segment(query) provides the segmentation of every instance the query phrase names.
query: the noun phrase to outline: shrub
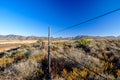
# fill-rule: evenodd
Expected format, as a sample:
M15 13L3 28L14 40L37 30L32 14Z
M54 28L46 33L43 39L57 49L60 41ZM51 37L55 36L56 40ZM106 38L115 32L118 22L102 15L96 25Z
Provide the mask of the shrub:
M37 43L42 43L44 41L40 39L40 40L37 41Z
M88 46L90 43L90 41L86 39L80 39L82 40L78 40L74 42L77 43L81 46Z
M13 63L14 59L13 58L9 58L3 57L4 58L0 58L0 67L5 67L12 63Z
M117 71L117 76L119 76L120 78L120 69L118 70Z
M82 40L78 40L74 42L77 43L76 47L79 48L83 48L86 53L90 52L90 47L89 49L90 41L86 39L80 39Z
M62 77L66 80L80 80L85 79L86 80L86 78L87 74L88 74L86 70L82 70L82 71L74 67L73 66L72 71L68 71L65 69L63 69L62 73Z
M38 80L37 77L42 75L43 73L41 68L40 70L40 64L35 61L31 60L26 60L28 61L17 63L18 64L13 64L9 67L4 70L4 72L1 72L0 75L0 80Z

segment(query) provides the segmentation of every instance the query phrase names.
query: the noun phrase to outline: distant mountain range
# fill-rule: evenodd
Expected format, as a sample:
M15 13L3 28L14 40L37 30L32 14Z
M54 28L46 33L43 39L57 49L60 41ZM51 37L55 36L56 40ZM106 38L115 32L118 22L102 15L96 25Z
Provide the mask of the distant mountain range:
M82 38L91 39L120 39L120 36L117 37L113 36L77 36L72 38L75 40L82 39Z
M15 35L0 35L0 40L36 40L43 39L47 39L47 37L43 37L33 36L27 36Z
M14 35L0 35L0 40L36 40L43 39L47 39L47 37L43 37L33 36L28 36ZM118 39L119 38L120 40L120 36L117 37L113 36L83 36L79 35L81 36L69 37L61 38L63 37L54 38L50 37L53 39L71 39L76 40L84 38L89 39Z

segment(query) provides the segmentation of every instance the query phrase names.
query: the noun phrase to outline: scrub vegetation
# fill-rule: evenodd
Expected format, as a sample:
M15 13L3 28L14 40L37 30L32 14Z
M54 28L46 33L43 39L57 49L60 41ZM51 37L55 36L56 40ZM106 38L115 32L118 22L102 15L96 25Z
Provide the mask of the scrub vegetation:
M108 39L94 40L96 39L90 40L86 39L82 39L80 40L72 41L58 42L60 41L51 42L51 50L50 48L51 54L51 78L54 80L120 80L120 40L118 39ZM18 48L14 49L10 51L4 51L0 53L0 80L47 80L47 63L48 65L47 56L47 43L43 41L45 40L40 40L35 43L29 44L23 44Z

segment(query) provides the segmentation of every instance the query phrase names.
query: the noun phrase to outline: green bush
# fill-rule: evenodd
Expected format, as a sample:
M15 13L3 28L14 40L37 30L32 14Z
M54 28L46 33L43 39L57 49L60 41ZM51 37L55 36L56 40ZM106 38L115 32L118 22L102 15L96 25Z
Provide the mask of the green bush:
M44 41L40 39L40 40L37 41L37 43L42 43Z
M78 40L74 42L77 43L81 46L88 46L90 43L90 41L86 39L80 39L82 40Z

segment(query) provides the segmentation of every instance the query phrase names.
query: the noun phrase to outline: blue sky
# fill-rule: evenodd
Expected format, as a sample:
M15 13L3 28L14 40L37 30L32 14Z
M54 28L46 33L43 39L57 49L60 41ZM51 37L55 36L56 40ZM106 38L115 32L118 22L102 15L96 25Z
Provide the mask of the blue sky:
M51 33L53 33L64 28L81 22L86 20L100 15L115 9L120 8L120 0L0 0L0 35L14 34L19 35L23 35L28 36L32 35L39 36L47 36L47 29L49 25L51 28ZM103 36L109 36L113 35L116 36L120 35L120 11L116 11L118 12L113 13L95 20L81 25L65 31L61 32L62 33L51 35L57 37L62 36L64 37L69 36L84 35Z

